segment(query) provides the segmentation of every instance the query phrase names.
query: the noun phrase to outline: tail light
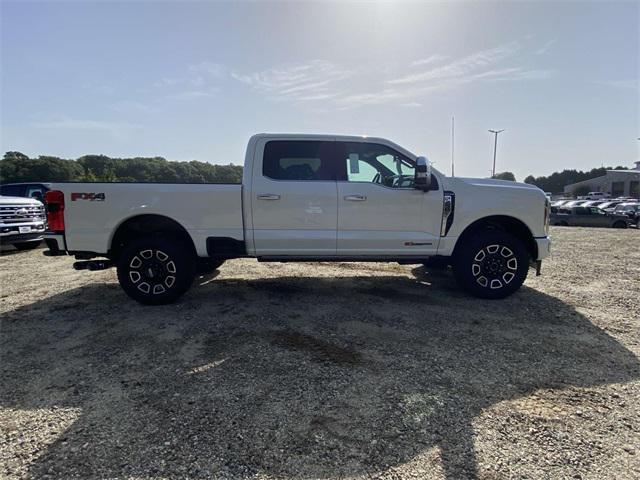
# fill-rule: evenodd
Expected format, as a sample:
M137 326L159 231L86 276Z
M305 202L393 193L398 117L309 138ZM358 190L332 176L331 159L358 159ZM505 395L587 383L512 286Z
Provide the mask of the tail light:
M56 232L63 232L65 228L64 219L64 208L65 204L64 199L64 195L62 191L52 190L45 193L45 201L47 213L48 230Z

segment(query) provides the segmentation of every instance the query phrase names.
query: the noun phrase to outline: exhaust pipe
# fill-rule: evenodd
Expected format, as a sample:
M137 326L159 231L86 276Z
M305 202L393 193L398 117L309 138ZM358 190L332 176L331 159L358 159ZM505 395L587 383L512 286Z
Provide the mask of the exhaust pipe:
M82 261L74 262L73 267L76 270L86 270L93 271L104 270L113 267L113 262L110 260L92 260L90 261Z

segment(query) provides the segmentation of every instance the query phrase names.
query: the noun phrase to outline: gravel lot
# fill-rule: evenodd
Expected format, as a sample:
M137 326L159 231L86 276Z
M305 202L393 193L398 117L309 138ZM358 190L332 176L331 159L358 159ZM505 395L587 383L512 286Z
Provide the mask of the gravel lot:
M128 299L117 285L114 271L74 272L71 258L43 258L41 251L7 252L0 258L0 478L215 478L226 479L451 478L640 478L640 231L553 227L554 256L543 265L543 277L530 276L519 293L503 301L485 301L467 297L457 289L450 273L393 264L260 264L252 260L228 261L217 274L203 277L179 303L164 307L143 307Z

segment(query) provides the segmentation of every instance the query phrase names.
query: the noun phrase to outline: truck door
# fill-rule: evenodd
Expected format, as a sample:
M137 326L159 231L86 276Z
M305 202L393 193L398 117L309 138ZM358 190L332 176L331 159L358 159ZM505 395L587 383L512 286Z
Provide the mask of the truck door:
M281 140L263 139L256 146L251 188L252 218L253 225L246 228L252 228L256 256L330 256L336 253L337 195L334 141L319 141L311 139Z
M443 201L443 192L441 187L434 191L424 192L413 187L416 162L386 145L366 142L336 142L336 153L341 171L338 183L338 225L337 254L344 256L371 256L434 255L437 251L440 235Z

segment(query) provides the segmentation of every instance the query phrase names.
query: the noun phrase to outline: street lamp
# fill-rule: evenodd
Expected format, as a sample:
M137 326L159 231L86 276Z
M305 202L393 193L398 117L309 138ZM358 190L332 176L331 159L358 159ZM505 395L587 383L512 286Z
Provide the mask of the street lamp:
M488 130L488 131L494 134L494 148L493 159L492 178L496 177L495 176L496 164L496 160L497 140L498 134L504 131L504 129L498 130L490 130L492 129Z

